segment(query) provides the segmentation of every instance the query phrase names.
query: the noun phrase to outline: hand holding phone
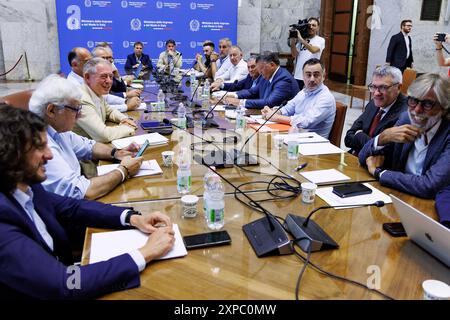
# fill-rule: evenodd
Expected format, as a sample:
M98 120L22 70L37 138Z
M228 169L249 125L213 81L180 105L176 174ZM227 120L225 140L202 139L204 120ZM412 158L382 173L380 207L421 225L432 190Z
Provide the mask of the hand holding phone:
M141 157L144 153L146 149L149 145L149 141L147 140L146 139L144 143L141 147L138 152L137 152L135 157Z

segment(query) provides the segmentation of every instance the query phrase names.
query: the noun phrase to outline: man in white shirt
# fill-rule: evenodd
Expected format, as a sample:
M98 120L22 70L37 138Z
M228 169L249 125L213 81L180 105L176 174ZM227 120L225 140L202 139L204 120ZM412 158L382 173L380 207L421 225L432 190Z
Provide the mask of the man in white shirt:
M229 55L231 47L232 47L232 41L228 38L224 38L219 40L219 58L214 62L212 66L212 70L213 78L216 79L220 77L229 70L232 66Z
M218 87L225 83L232 83L237 82L244 79L248 74L248 70L247 65L243 58L242 50L237 46L232 46L230 50L230 55L229 55L232 66L228 69L229 70L220 76L221 77L216 77L216 81L212 85L213 88Z
M319 36L318 35L319 28L320 24L317 18L312 17L308 19L309 27L309 38L304 40L299 31L297 29L297 38L291 38L290 41L291 53L296 60L296 66L294 76L298 83L300 91L304 86L303 70L303 66L305 62L313 58L320 59L323 51L325 47L325 39Z

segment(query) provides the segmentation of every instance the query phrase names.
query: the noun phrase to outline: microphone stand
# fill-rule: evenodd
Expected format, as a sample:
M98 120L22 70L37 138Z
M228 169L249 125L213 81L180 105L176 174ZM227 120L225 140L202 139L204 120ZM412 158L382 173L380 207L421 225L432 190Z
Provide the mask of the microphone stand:
M313 214L322 209L346 207L352 208L373 206L382 207L386 204L382 201L378 201L371 204L363 204L331 206L324 206L314 209L306 218L298 216L292 214L288 214L285 220L285 226L295 238L306 238L295 243L305 252L309 250L313 252L325 250L336 249L340 247L316 222L310 219Z

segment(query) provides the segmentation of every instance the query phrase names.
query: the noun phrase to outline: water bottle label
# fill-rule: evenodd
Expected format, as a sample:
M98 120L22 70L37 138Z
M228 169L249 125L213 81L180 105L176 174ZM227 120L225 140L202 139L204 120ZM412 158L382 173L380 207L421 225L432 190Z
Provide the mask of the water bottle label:
M187 122L186 118L179 118L178 121L178 126L181 128L186 129Z
M236 121L236 127L237 129L241 129L245 128L246 122L245 118L241 117L242 118L237 118Z
M209 212L209 221L212 223L220 222L223 220L224 214L224 209L210 209Z
M177 180L178 186L179 188L184 189L190 189L191 185L191 177L190 175L188 176L179 176Z
M298 154L298 144L293 144L288 147L288 155L293 156L297 156Z

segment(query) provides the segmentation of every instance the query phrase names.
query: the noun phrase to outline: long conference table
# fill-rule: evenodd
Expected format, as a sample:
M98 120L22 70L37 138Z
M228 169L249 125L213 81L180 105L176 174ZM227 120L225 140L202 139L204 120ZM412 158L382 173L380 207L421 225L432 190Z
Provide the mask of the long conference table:
M225 229L230 235L233 242L229 245L188 251L188 255L182 258L151 262L141 274L141 287L105 295L101 299L141 299L226 300L244 299L261 300L295 299L296 282L304 262L296 255L273 256L261 258L257 257L242 230L242 226L263 216L235 199L233 187L225 183ZM406 238L393 238L382 229L382 223L400 221L392 203L382 207L362 207L342 210L326 209L317 212L312 218L340 245L339 249L312 253L311 262L323 271L368 285L379 284L378 290L395 299L423 299L422 281L434 279L450 283L449 268ZM132 208L145 214L154 211L160 211L166 214L178 225L183 236L200 233L209 232L203 217L203 176L207 170L205 166L192 162L192 186L190 194L200 195L197 218L187 219L181 216L181 195L177 192L176 177L177 165L169 168L163 166L161 151L178 149L181 144L190 145L193 137L185 131L175 130L169 138L169 144L149 147L143 156L145 160L156 159L163 170L163 175L139 177L129 179L99 201ZM281 174L263 158L271 161L274 165L301 182L308 181L293 170L301 163L308 162L306 170L335 169L350 177L352 181L365 181L373 179L364 168L359 165L357 158L347 153L315 156L300 156L298 160L287 160L287 149L278 150L272 148L272 133L258 133L248 144L246 152L261 155L260 165L249 167L253 172L247 172L237 167L218 169L234 185L249 183L243 188L252 199L259 200L269 197L265 185L260 183L270 181L274 174ZM384 299L381 295L351 283L328 275L309 265L302 278L299 293L299 299ZM301 195L287 200L261 203L265 209L276 215L284 218L289 213L305 217L313 209L327 204L317 195L313 204L302 203ZM371 182L373 186L388 194L393 194L436 220L434 201L421 199L382 186L377 182ZM83 251L82 264L89 264L91 234L110 230L88 228ZM130 116L140 121L158 117L175 117L169 114L135 112L129 112ZM223 112L215 112L215 118L219 124L232 129L233 122L226 119ZM209 129L203 135L219 141L225 133L221 130ZM247 137L255 130L248 128L242 136ZM306 254L298 248L298 252L305 258ZM237 146L226 144L225 149Z

